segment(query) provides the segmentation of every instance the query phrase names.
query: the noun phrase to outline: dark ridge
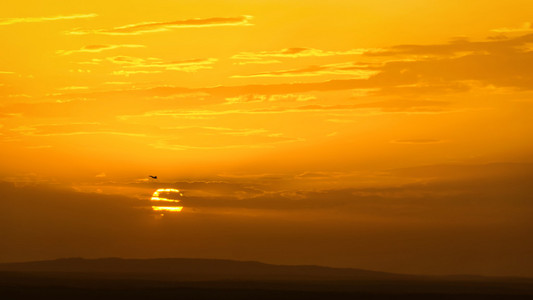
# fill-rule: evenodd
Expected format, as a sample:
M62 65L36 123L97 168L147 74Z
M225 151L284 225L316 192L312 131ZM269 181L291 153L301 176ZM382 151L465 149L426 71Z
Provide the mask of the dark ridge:
M59 272L84 273L104 273L111 274L115 273L128 274L148 274L166 276L165 278L198 280L205 279L292 279L296 280L305 279L330 280L377 279L409 279L416 278L420 276L405 275L348 268L336 268L307 265L292 266L268 264L254 261L240 261L212 259L167 258L149 259L133 259L111 258L92 259L74 258L66 258L54 260L0 264L0 271L9 272L40 272L55 273Z
M191 280L211 280L240 279L251 280L255 279L266 280L330 280L334 281L351 280L438 280L461 281L500 281L533 282L532 278L508 277L492 277L476 275L449 275L445 276L413 275L400 274L349 268L338 268L310 265L276 265L253 261L241 261L218 259L174 258L139 259L108 258L90 259L76 257L51 260L10 263L0 263L0 272L61 273L79 273L87 274L96 273L114 275L134 275L145 274L154 279Z
M448 276L422 276L397 274L345 268L335 268L316 266L291 266L267 264L253 261L240 261L208 259L163 258L159 259L132 259L110 258L94 259L69 258L55 260L0 264L0 295L2 299L130 299L292 299L466 299L533 299L533 279L521 278L473 276L462 275Z

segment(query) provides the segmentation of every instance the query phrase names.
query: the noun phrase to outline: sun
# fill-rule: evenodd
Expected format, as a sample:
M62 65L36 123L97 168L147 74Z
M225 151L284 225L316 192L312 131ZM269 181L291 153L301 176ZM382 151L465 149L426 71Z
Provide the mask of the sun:
M182 197L183 195L178 189L168 188L160 188L155 191L152 195L151 199L152 203L152 210L158 212L181 212L184 207L178 204L182 200L168 198L164 197L161 197L160 194L168 194L168 197L171 195Z

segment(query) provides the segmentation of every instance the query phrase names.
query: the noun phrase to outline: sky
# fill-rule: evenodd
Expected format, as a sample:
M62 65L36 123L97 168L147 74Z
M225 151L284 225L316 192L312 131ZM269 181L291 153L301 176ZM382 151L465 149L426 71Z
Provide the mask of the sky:
M533 192L533 145L531 116L533 112L533 2L526 0L491 1L421 0L244 1L234 0L73 1L7 0L0 12L0 234L0 262L74 257L196 257L253 260L283 264L315 264L417 274L466 274L532 276ZM181 212L153 211L151 198L158 189L168 189L159 197L179 201Z

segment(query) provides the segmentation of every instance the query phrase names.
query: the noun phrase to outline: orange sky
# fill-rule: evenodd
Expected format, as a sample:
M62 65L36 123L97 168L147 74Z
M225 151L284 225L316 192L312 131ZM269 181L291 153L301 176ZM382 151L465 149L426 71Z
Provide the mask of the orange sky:
M505 274L533 276L532 243L527 241L532 231L530 182L532 178L533 34L531 1L386 0L328 1L170 1L45 1L7 1L0 12L0 145L1 235L10 245L0 252L0 260L6 261L75 256L124 256L129 257L194 256L260 260L278 263L312 263L400 272ZM177 188L184 192L184 210L177 216L155 218L148 199L157 188ZM183 237L175 232L184 226L191 228ZM159 175L158 181L147 181L147 175ZM44 244L38 253L26 250ZM169 242L163 231L176 239Z

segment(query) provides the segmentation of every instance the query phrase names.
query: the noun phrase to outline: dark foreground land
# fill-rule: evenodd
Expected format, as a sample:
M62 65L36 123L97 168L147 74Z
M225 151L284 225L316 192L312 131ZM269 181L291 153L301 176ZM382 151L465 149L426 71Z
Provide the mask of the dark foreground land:
M394 274L351 269L342 269L311 266L283 266L264 264L256 262L244 262L221 260L187 259L163 259L135 260L114 258L91 260L75 258L26 263L0 264L0 299L7 299L533 299L533 279L521 278L501 278L474 276L419 276Z

